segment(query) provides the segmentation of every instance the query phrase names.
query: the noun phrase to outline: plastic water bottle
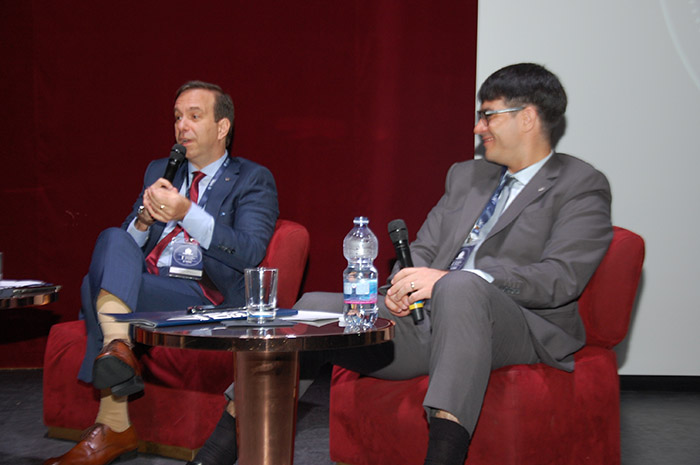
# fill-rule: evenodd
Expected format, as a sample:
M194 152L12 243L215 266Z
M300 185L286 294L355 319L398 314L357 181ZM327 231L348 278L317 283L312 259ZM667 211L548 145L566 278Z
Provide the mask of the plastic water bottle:
M377 270L373 265L373 261L378 255L378 240L368 226L369 220L365 217L355 217L354 222L354 227L345 237L343 243L344 256L348 261L348 266L343 273L344 307L343 311L346 327L352 330L363 330L373 326L377 318L378 311L377 302L378 280Z

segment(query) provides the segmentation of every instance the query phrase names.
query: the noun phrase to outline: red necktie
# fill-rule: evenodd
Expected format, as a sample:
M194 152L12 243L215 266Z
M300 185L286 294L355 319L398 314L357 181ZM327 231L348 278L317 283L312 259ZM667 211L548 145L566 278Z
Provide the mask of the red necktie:
M162 253L170 242L184 229L178 224L171 232L162 239L159 242L149 254L146 259L146 264L148 272L152 274L158 275L159 271L157 265L159 259ZM202 278L210 285L204 285L201 280L199 284L204 294L210 301L216 305L220 305L224 301L224 297L219 291L215 289L206 275ZM206 175L199 171L193 172L193 180L189 190L190 200L196 204L199 198L199 182ZM185 238L189 237L185 230Z
M178 224L171 232L158 242L158 243L145 259L148 272L155 275L159 274L157 264L161 255L167 246L179 233L183 231L183 228ZM199 188L198 189L199 182L205 175L203 172L197 171L193 173L193 180L190 186L189 192L190 200L196 204L198 200ZM187 234L185 231L185 235L187 238Z

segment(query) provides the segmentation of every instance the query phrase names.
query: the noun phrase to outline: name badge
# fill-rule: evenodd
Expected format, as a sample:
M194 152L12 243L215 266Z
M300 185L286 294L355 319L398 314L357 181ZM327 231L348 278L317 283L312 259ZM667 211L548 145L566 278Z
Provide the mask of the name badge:
M196 280L200 280L203 275L203 255L199 243L192 239L183 241L179 241L173 244L172 258L169 270L169 276L178 278L182 278Z

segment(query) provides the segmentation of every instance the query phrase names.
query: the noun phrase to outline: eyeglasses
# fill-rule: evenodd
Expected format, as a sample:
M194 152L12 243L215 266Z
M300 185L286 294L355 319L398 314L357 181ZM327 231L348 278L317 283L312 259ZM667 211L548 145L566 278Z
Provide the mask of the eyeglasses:
M514 112L522 110L526 107L524 106L518 106L520 107L515 107L497 110L480 110L476 111L476 119L477 125L479 121L483 120L487 127L493 115Z

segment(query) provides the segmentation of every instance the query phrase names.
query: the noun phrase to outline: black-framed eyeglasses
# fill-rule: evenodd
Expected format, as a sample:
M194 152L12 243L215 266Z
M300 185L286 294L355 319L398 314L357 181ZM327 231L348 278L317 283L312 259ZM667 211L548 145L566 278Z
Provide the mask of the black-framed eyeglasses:
M476 111L476 119L477 125L479 121L483 120L487 127L493 114L494 115L513 112L524 110L525 106L518 106L520 107L515 107L497 110L480 110Z

